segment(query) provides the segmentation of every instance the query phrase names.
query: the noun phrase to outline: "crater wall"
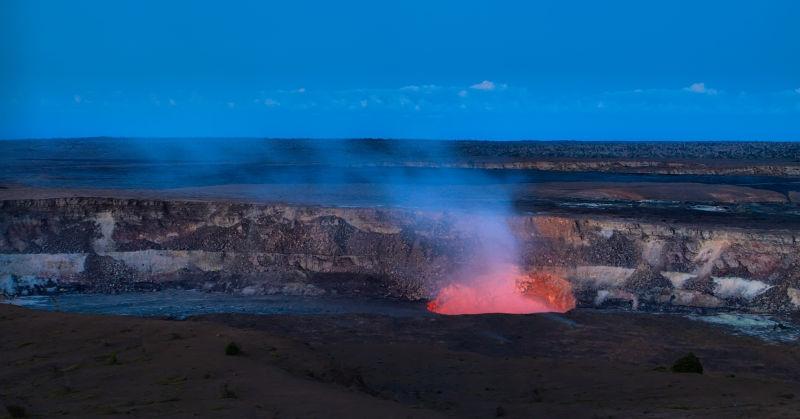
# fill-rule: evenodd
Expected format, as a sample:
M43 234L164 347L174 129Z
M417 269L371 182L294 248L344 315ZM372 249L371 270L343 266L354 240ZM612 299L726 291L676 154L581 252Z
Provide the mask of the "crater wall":
M478 237L471 226L483 222L482 214L373 208L335 208L273 204L98 198L0 200L0 291L5 295L74 291L113 292L183 287L250 294L357 295L411 299L426 299L468 265ZM752 229L726 226L680 224L588 216L587 215L511 215L507 220L520 245L523 270L545 272L568 279L581 306L621 306L639 309L742 309L757 312L787 312L800 310L800 247L797 231Z

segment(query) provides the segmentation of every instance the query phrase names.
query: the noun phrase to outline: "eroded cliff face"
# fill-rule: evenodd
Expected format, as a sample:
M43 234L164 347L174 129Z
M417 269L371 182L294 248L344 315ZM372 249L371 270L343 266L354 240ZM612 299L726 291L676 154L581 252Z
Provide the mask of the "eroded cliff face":
M87 198L0 201L0 289L5 295L76 290L114 292L171 287L189 287L251 294L278 293L311 295L348 294L415 299L427 298L470 264L479 237L472 226L483 221L481 214L366 208L334 208L255 204ZM800 245L796 231L697 226L573 216L537 215L514 215L507 220L521 247L521 268L528 272L556 275L569 281L580 306L620 305L640 309L699 308L737 308L767 313L800 310Z

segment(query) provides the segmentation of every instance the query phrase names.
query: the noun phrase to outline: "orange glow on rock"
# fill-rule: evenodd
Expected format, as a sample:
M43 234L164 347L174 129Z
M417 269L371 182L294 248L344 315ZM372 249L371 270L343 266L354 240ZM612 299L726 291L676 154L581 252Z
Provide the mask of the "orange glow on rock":
M493 313L522 314L548 312L565 312L575 307L575 301L570 283L564 279L552 274L539 272L529 274L521 272L516 265L504 265L487 273L478 275L464 282L447 285L439 291L435 299L429 302L427 306L429 311L447 315Z

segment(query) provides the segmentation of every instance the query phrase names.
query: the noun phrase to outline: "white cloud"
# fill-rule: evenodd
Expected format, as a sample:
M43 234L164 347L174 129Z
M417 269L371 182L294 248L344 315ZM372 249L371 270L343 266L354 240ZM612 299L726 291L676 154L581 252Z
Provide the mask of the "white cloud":
M277 101L273 99L269 98L265 99L264 98L263 104L268 107L275 107L280 106L280 103Z
M274 91L275 93L282 94L303 94L307 92L306 88L304 87L298 87L300 88L292 89L279 89ZM262 90L258 92L261 96L265 95L265 91Z
M468 96L468 92L465 90L461 90L458 92L458 96L464 98Z
M367 100L363 99L365 100L360 100L360 105L362 108L366 108L368 105L368 100Z
M714 95L718 94L718 90L711 88L706 87L705 83L701 82L696 82L687 87L682 90L687 91L694 93L701 94Z
M73 97L74 103L80 104L82 101L82 96L77 94L73 95Z
M494 82L487 80L485 80L481 82L470 86L471 89L487 91L491 91L496 89L497 86L496 86Z
M422 85L410 85L404 86L400 88L401 91L414 92L422 92L429 93L440 88L440 86L433 84L424 84Z

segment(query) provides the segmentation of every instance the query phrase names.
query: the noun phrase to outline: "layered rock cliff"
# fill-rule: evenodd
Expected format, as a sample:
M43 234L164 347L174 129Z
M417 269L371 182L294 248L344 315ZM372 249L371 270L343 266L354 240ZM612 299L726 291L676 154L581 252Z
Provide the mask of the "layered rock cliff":
M481 237L474 230L486 215L472 213L366 208L339 208L242 203L98 198L0 200L0 288L5 295L70 291L118 292L169 287L188 287L241 293L332 294L347 294L414 299L427 298L470 263ZM637 309L736 308L761 312L783 312L800 310L800 244L797 231L755 229L566 215L510 215L506 220L519 244L522 270L547 273L567 279L581 306L620 305Z

